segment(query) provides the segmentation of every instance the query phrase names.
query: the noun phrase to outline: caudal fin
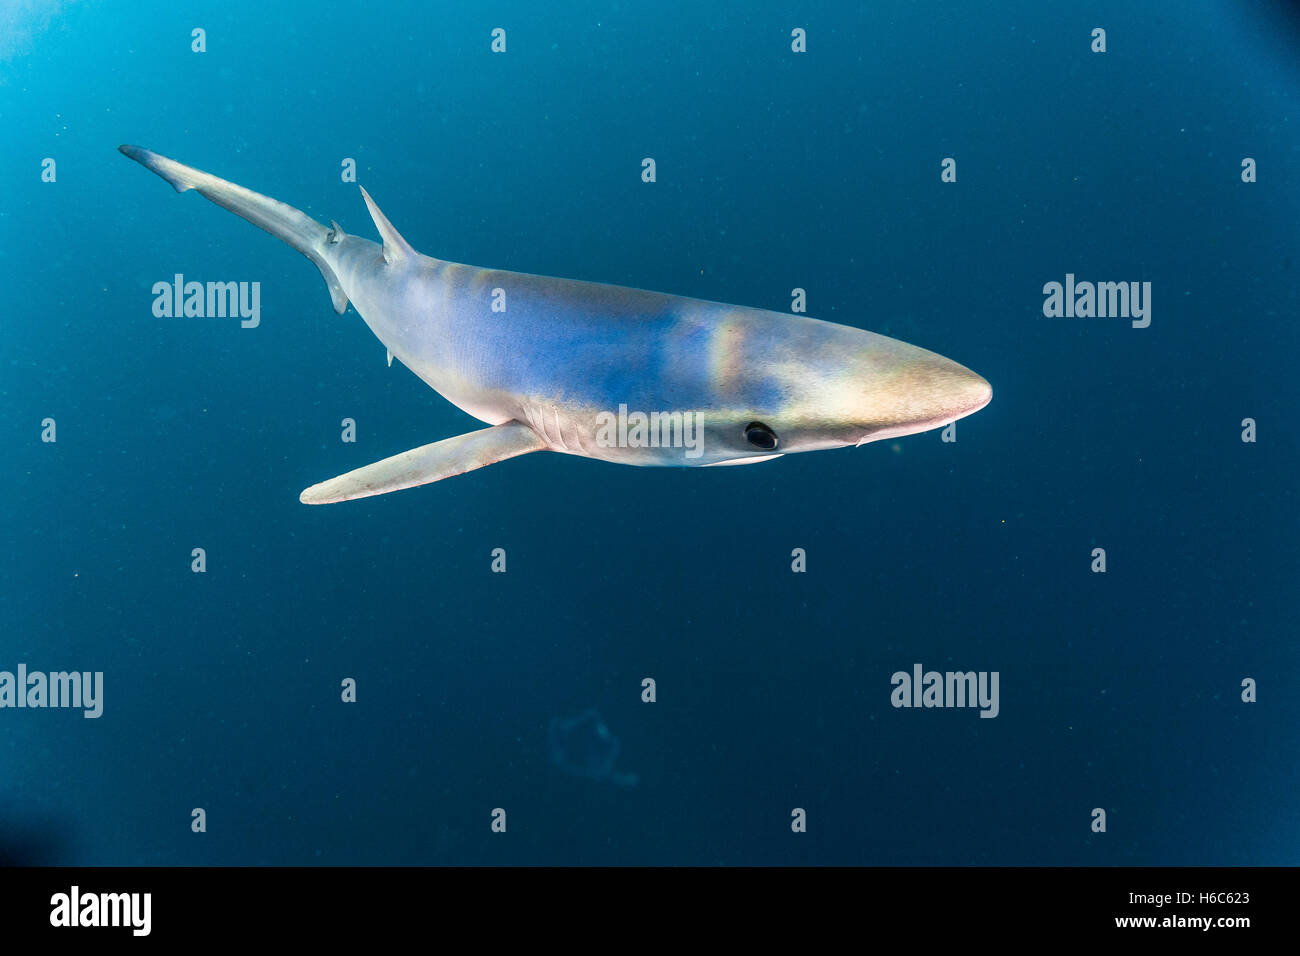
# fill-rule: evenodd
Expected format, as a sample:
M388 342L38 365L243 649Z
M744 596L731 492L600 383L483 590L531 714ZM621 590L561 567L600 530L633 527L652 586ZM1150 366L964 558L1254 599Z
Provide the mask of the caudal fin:
M316 264L326 282L336 313L344 313L348 303L347 296L323 252L334 238L334 232L293 207L137 146L121 145L118 150L167 181L178 193L194 189L207 199L231 211L292 246Z

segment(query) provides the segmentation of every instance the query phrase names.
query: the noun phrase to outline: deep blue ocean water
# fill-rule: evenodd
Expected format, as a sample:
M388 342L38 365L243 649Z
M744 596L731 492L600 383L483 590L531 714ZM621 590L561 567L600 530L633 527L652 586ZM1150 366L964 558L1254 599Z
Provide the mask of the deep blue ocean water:
M1219 1L1055 3L448 4L6 3L0 41L0 271L6 284L0 381L0 669L103 671L104 713L0 708L0 859L78 864L1294 864L1300 860L1297 610L1297 244L1300 228L1300 35L1285 3ZM375 237L356 185L340 181L343 158L415 248L453 261L632 286L784 311L800 286L811 315L892 335L952 357L991 381L995 398L944 443L936 432L744 468L641 469L539 453L416 490L315 509L298 503L301 488L358 465L479 426L385 354L353 309L337 317L317 271L289 248L192 193L181 196L115 150L134 142ZM261 321L155 318L151 286L173 277L261 282ZM1043 316L1043 286L1070 273L1082 280L1151 282L1151 323ZM893 708L891 674L924 668L999 672L1000 710ZM604 727L618 747L601 735L556 746L557 732ZM357 421L357 444L340 443L341 419ZM791 549L807 549L807 573L791 573ZM493 27L508 31L505 54L489 51ZM491 573L492 549L507 549L508 572ZM807 30L807 53L791 52L791 29ZM957 160L957 182L940 182L943 158ZM657 183L640 181L645 156L656 158ZM206 549L207 572L190 572L194 547ZM1093 27L1106 29L1107 52L1091 52Z

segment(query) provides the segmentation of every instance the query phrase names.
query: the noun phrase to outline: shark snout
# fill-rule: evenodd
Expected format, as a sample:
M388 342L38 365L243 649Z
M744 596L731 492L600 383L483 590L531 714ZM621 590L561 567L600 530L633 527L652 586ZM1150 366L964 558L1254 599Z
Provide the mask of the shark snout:
M915 369L912 380L916 387L916 424L929 428L944 425L982 409L991 401L992 391L990 383L977 373L949 359L936 355L931 355Z
M870 383L864 396L868 413L864 420L865 432L857 440L857 444L926 431L943 426L982 409L991 401L992 391L990 383L980 375L961 365L937 354L910 348L906 360L897 364L894 375Z
M991 401L992 391L990 383L978 374L958 364L957 368L962 372L959 383L954 389L959 401L960 412L959 417L971 414L983 408Z

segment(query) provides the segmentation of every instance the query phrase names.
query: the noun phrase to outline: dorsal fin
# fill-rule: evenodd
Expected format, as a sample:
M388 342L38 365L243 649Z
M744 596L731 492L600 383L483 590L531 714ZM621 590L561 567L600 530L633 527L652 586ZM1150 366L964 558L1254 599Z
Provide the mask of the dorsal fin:
M361 186L361 191L375 225L382 238L384 260L390 265L407 258L417 256L416 252L397 231L378 207L365 189Z

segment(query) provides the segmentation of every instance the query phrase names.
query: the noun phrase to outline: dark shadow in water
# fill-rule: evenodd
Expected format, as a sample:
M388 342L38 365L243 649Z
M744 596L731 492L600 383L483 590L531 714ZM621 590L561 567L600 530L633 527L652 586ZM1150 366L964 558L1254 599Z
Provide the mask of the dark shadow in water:
M67 837L60 829L46 822L30 820L21 820L5 815L0 818L0 866L5 867L45 866L64 865L68 862Z
M1245 29L1248 40L1264 45L1270 45L1282 55L1286 64L1294 68L1300 61L1295 55L1300 42L1300 0L1220 0L1228 12Z
M620 742L607 728L596 709L591 708L573 718L555 718L549 723L548 742L552 763L569 774L593 780L607 780L621 787L635 787L639 781L639 775L615 770L614 764L621 748Z

